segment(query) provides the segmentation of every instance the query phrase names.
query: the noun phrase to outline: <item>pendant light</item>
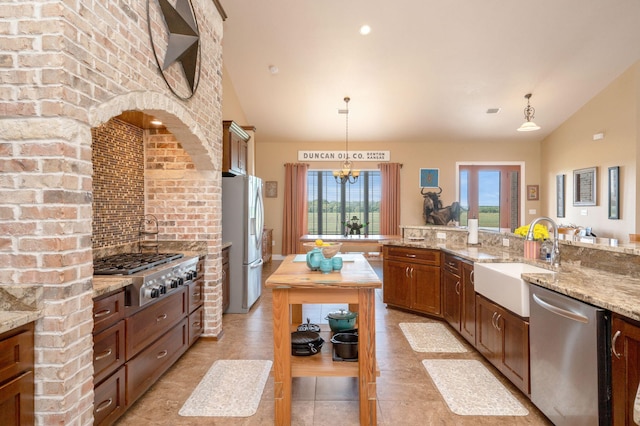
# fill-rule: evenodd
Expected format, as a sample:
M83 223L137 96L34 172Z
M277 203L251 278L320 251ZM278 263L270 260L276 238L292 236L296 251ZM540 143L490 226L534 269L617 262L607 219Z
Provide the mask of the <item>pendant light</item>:
M529 93L524 96L527 100L527 105L524 109L524 113L525 121L517 130L518 131L525 132L539 130L541 126L539 126L532 121L534 117L535 112L534 108L530 106L530 99L532 95Z
M348 117L349 113L348 104L350 100L350 97L345 97L344 100L346 106L345 109L339 110L338 111L339 114L345 114L346 129L345 134L345 139L346 143L345 150L345 159L342 164L342 168L338 170L333 170L333 175L337 183L342 184L348 182L352 184L357 182L361 170L352 170L352 163L349 159L348 142Z

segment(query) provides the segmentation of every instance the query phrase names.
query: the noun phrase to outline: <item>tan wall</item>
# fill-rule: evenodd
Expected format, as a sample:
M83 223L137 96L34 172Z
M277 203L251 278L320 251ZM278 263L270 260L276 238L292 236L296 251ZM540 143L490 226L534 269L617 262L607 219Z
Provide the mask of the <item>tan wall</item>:
M618 238L623 241L628 239L628 233L634 233L636 228L638 207L636 199L637 185L636 168L638 152L640 114L638 106L640 98L640 63L637 63L586 104L542 142L541 181L542 209L551 217L564 224L572 224L580 226L591 226L598 237ZM597 166L597 206L573 206L573 170ZM608 220L608 167L620 166L620 220ZM556 218L555 181L557 174L566 174L565 218ZM593 134L604 132L604 140L593 141Z
M441 196L444 206L456 201L456 162L525 162L525 184L539 184L539 143L520 142L514 134L514 140L506 142L482 143L442 143L436 142L414 143L393 142L387 143L364 143L350 142L350 149L355 150L371 149L376 150L389 150L391 154L391 161L404 164L401 174L401 225L417 225L424 224L422 217L422 198L419 185L419 168L440 168L440 185L443 190ZM297 161L298 150L344 150L344 143L257 143L256 174L265 180L278 181L278 198L265 198L265 226L274 229L274 253L281 253L283 210L284 163ZM312 168L334 169L338 167L338 163L322 162L318 163L310 162ZM377 169L377 162L359 162L354 166L361 169ZM525 211L533 209L540 212L539 201L525 203ZM531 221L536 215L526 214L525 221Z

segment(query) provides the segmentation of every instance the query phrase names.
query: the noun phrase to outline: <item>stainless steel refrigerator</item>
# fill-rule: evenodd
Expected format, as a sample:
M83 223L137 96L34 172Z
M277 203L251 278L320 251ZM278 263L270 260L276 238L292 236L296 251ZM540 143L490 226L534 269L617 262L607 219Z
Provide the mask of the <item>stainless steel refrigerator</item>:
M235 176L233 177L223 177L222 194L222 241L232 243L229 253L230 283L229 306L225 313L247 313L261 294L262 263L262 235L264 223L264 212L262 194L262 180L255 176Z

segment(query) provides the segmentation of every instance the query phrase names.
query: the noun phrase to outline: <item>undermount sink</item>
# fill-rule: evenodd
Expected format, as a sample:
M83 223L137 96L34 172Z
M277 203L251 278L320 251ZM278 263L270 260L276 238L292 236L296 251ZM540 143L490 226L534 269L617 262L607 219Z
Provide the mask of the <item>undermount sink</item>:
M474 263L474 284L476 292L522 317L529 317L529 283L523 280L520 276L524 273L547 274L552 274L555 272L524 263Z

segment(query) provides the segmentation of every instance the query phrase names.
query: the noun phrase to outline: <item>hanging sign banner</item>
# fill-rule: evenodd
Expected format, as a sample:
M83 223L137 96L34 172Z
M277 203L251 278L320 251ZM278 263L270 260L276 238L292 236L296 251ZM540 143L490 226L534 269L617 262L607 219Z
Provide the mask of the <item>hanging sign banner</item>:
M326 151L322 150L314 151L304 151L300 150L298 153L298 161L315 161L319 162L342 161L346 160L346 155L345 151ZM348 154L351 161L367 161L386 162L390 161L390 151L383 151L374 150L370 151L349 151Z

